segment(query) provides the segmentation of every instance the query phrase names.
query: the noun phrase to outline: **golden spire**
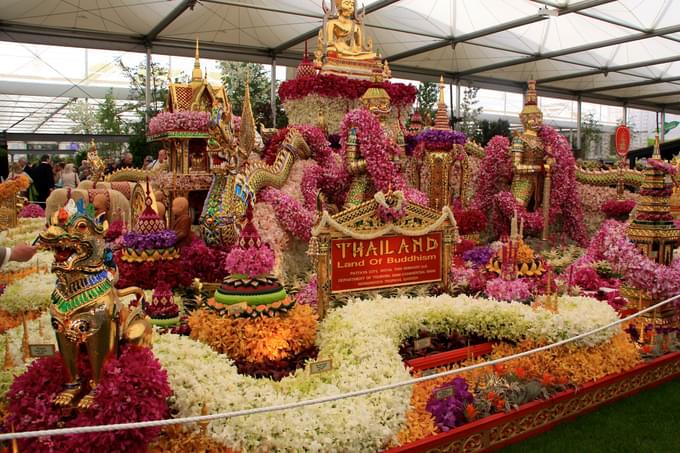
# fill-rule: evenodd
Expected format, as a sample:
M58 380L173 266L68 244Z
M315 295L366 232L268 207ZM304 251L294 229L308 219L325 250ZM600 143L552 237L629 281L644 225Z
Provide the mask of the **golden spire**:
M661 159L660 152L659 135L657 132L655 135L655 141L652 158L655 159L659 160Z
M443 76L440 76L439 91L439 98L438 105L433 128L437 130L451 130L449 119L448 112L445 100L445 85L444 81Z
M438 103L441 104L445 104L445 93L444 95L445 85L443 75L440 75L439 90L439 98Z
M239 144L246 154L248 154L254 149L255 143L255 135L256 127L252 109L250 97L249 78L247 78L246 81L241 118L241 123L239 137Z
M203 77L200 65L199 44L199 40L197 36L196 41L195 54L195 58L194 67L192 73L192 81L201 81Z

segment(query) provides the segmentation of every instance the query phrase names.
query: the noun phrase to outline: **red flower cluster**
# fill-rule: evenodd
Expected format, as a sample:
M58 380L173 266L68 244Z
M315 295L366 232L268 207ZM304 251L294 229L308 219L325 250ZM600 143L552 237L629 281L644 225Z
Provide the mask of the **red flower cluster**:
M16 378L7 394L8 406L4 426L5 433L12 430L17 432L155 420L168 418L169 411L166 400L172 394L166 374L150 349L124 345L119 358L112 357L104 368L102 378L97 390L94 404L89 410L77 412L74 418L63 418L64 412L52 404L53 397L59 392L64 381L62 358L59 354L34 361L25 373ZM67 436L39 437L17 441L21 452L67 452L80 453L98 451L146 452L148 443L159 435L160 427ZM84 383L91 378L89 362L81 354L79 368Z
M280 84L278 93L282 102L295 99L300 99L312 94L334 98L342 98L352 100L360 98L375 82L348 78L334 75L315 75L286 81ZM399 106L406 106L414 103L417 92L416 86L398 83L393 83L385 81L378 84L389 93L392 105Z
M607 218L617 218L626 217L632 211L636 204L634 200L625 200L609 199L601 206L601 210Z
M467 209L459 208L454 208L453 213L459 230L459 234L464 235L470 234L482 231L486 228L487 222L487 218L481 210L475 207Z

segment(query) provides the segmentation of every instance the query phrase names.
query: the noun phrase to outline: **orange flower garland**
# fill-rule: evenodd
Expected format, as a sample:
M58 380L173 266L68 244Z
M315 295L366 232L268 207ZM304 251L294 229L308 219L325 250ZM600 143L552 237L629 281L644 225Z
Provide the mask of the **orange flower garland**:
M641 361L638 351L626 333L620 333L604 344L592 347L581 347L570 345L556 348L511 361L506 363L508 372L524 375L531 378L535 378L545 383L568 383L574 385L581 385L601 378L608 375L622 372L631 369ZM532 341L524 341L515 346L505 343L494 346L492 358L499 358L535 348L541 345Z
M259 363L269 360L282 360L299 353L313 346L316 335L317 325L317 318L315 312L309 306L297 305L286 314L270 317L260 317L256 319L224 317L209 309L195 310L189 318L188 323L191 329L191 337L208 345L217 351L225 354L234 360L241 360L252 363Z

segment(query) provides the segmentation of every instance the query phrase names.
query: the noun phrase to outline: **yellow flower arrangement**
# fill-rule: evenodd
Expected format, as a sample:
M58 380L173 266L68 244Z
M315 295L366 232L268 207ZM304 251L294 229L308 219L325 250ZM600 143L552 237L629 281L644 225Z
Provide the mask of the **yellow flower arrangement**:
M29 187L29 180L25 175L20 175L15 178L4 182L0 184L0 199L4 200L15 195L18 192L25 190Z
M247 318L235 318L221 315L209 309L200 309L193 312L188 321L191 331L191 337L208 345L218 352L225 354L234 360L242 360L252 363L259 363L269 360L282 360L310 348L314 343L317 327L317 317L313 310L308 306L298 304L286 314L271 317Z

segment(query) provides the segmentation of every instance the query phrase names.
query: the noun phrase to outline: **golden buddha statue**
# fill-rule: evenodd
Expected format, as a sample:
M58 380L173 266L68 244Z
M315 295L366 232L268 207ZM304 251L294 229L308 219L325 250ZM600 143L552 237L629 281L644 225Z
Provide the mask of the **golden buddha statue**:
M389 66L382 64L380 56L373 50L373 44L371 38L365 38L364 21L365 12L360 13L356 11L354 0L331 0L331 8L326 7L325 0L322 5L324 12L324 24L319 32L317 48L314 63L320 70L322 74L334 74L371 80L375 73L380 73L389 79L390 75Z
M359 15L355 14L355 0L334 0L334 5L337 10L337 18L328 20L323 30L323 37L326 44L327 53L334 52L341 58L367 60L374 60L378 58L377 54L372 51L372 40L370 39L364 44L364 35L363 14Z
M544 177L546 170L544 159L545 146L542 139L538 136L538 132L542 125L543 119L542 113L537 104L536 84L535 80L530 80L523 109L519 116L524 128L524 132L515 132L511 147L513 171L513 177L511 191L519 203L530 211L536 211L542 205Z

